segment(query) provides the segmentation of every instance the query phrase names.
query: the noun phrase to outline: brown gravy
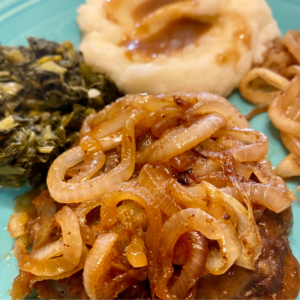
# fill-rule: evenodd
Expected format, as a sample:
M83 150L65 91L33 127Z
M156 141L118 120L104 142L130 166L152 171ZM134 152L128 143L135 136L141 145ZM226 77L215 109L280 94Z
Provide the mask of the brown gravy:
M238 23L237 24L237 29L233 32L232 37L232 45L226 50L216 56L216 62L221 66L232 63L236 63L240 60L241 56L241 54L239 48L239 43L241 42L249 49L251 49L252 35L251 29L245 20L239 16L237 17L236 18Z
M221 66L232 63L236 63L240 60L241 54L238 48L232 47L217 55L216 58L216 62Z
M156 57L157 55L162 54L168 55L177 51L181 50L186 47L192 44L196 44L197 40L210 29L212 25L187 18L183 18L169 23L158 32L146 38L138 40L127 40L120 45L127 47L127 56L132 59L134 54L138 54L143 56L150 60Z
M148 15L160 8L164 6L169 5L174 3L188 1L186 0L149 0L142 3L133 11L132 16L134 20L139 21Z

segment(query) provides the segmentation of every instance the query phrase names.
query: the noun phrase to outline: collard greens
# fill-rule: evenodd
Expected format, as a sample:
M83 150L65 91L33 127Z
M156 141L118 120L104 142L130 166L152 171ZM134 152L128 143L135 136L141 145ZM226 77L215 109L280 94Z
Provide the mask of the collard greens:
M29 47L12 47L0 46L0 185L19 186L26 180L33 186L37 186L45 182L48 169L55 158L61 153L70 147L77 140L81 124L86 116L97 111L120 96L116 86L103 74L93 73L91 68L83 62L82 54L74 49L70 42L65 42L61 44L32 37L28 39Z

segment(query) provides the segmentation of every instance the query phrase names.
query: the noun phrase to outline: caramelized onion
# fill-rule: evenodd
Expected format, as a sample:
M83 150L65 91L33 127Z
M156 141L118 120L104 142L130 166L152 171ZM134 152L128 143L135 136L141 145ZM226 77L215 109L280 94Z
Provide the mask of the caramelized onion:
M176 104L172 101L167 101L158 97L149 95L129 95L120 99L116 102L108 106L97 114L92 117L88 117L88 118L84 123L81 132L81 137L88 133L88 134L97 138L98 139L104 138L104 137L115 133L120 130L124 126L125 122L130 115L132 110L137 108L146 110L151 111L155 111L164 108L176 108Z
M208 93L201 93L199 96L198 103L188 110L186 112L187 115L201 115L211 113L217 113L221 115L226 119L229 126L234 127L236 126L240 128L249 128L249 125L247 121L236 108L228 103L224 98Z
M96 152L98 153L91 154L86 158L84 162L80 167L80 172L74 176L67 182L71 183L77 183L85 181L89 179L95 175L104 164L105 160L105 156L103 152Z
M252 169L247 165L243 163L236 163L235 165L237 172L247 178L251 178L250 177L252 173Z
M128 180L131 176L134 170L135 164L135 151L134 125L145 116L145 112L140 110L132 111L130 116L126 121L123 130L122 137L122 161L115 169L107 173L92 179L79 183L72 183L64 182L64 176L68 168L82 160L83 156L82 150L77 148L73 148L60 155L53 163L49 171L47 181L48 187L51 195L57 202L70 203L83 202L101 195L110 188L115 185Z
M55 215L56 221L60 224L62 233L63 241L63 256L51 259L46 259L42 261L35 260L28 252L20 255L19 263L19 267L21 270L29 272L35 275L48 276L52 276L57 275L64 272L69 271L77 266L79 262L81 256L82 250L82 241L78 221L76 215L69 207L65 206Z
M82 238L85 244L92 245L93 245L97 237L101 232L101 230L100 226L95 226L97 225L90 226L87 224L86 215L93 209L101 205L102 202L102 198L99 198L90 200L87 201L82 203L76 208L74 212L76 213L78 220L80 228Z
M197 121L183 132L175 136L171 137L165 142L163 146L157 146L153 149L151 154L149 158L149 162L154 164L164 162L183 152L192 148L202 141L209 137L218 130L226 124L224 118L219 115L211 114Z
M178 114L182 111L180 108L176 107L165 107L153 112L150 114L144 119L140 121L137 125L143 128L149 128L154 125L160 122L160 121L168 119Z
M299 41L297 41L297 32L296 32L293 30L289 30L285 35L282 40L282 43L287 47L289 51L296 59L298 63L299 65L300 63L300 56Z
M300 137L296 136L293 135L285 132L281 132L281 138L284 145L289 151L296 155L300 154Z
M287 79L271 70L264 68L254 68L249 71L241 81L239 87L240 92L245 99L255 104L270 105L274 99L281 95L282 91L287 88L290 82ZM251 82L258 78L263 79L266 83L277 90L273 91L264 91L261 89L252 89L250 86Z
M118 233L109 233L102 235L98 236L90 251L86 260L83 275L83 281L85 289L88 295L92 299L109 299L114 297L114 294L112 295L105 290L105 280L106 274L110 267L111 261L113 257L112 249L118 241Z
M242 146L238 146L229 150L232 154L237 162L247 162L256 161L260 160L264 158L268 151L269 144L268 139L264 134L259 132L252 129L245 129L234 128L230 129L226 129L220 130L215 134L217 136L226 134L230 134L238 139L248 143L248 144Z
M117 212L119 220L122 222L125 227L129 226L134 229L138 227L142 227L140 228L146 229L148 223L147 216L144 210L139 204L134 201L128 200L122 202L122 204L117 207ZM128 223L131 222L131 224Z
M299 94L300 90L300 72L291 82L291 83L288 87L284 92L282 96L275 99L270 106L268 113L271 120L274 126L279 129L283 131L296 136L300 136L300 122L289 118L286 114L286 111L288 107L294 100Z
M84 137L86 138L81 139L80 144L82 150L85 154L84 161L79 168L79 172L72 177L68 182L71 183L76 183L87 180L94 176L100 169L104 165L105 157L101 143L96 139L89 136Z
M136 234L132 237L132 241L128 248L126 252L126 255L131 265L135 268L137 268L147 266L148 262L147 263L147 258L144 249L144 242L142 238Z
M280 73L284 76L288 78L292 78L293 77L299 73L300 73L300 66L298 65L292 65L290 66L289 66L281 70L280 69Z
M37 211L39 217L39 221L42 223L46 221L50 218L54 216L54 215L57 210L58 205L50 195L49 191L47 190L43 190L40 195L33 199L32 203L33 203Z
M221 134L219 132L218 136L217 134L215 134L219 137L216 139L216 143L224 148L224 150L226 149L230 149L239 147L243 146L243 142L239 140L239 139L232 135L227 133ZM212 145L212 142L210 138L210 142ZM221 149L218 150L222 151Z
M249 121L250 120L257 115L264 113L268 111L268 106L259 106L261 107L254 108L247 114L243 116Z
M194 192L194 197L189 193L183 192L184 188L177 183L173 181L167 188L172 194L175 199L179 199L185 203L187 207L191 207L200 208L211 215L217 220L227 224L227 226L232 227L230 223L235 227L238 237L241 241L242 252L240 257L237 259L236 264L251 270L255 269L255 262L253 258L254 249L258 244L248 244L242 243L247 227L247 222L248 212L241 203L234 198L220 190L208 182L203 181L201 184L197 185L198 189L192 188ZM203 193L203 188L204 190L204 196Z
M230 219L230 221L236 228L239 236L242 236L246 229L247 225L247 211L241 203L206 181L202 181L202 183L193 187L185 188L183 187L172 178L166 188L175 200L179 202L181 206L188 208L199 208L208 213L218 220L225 222L226 219Z
M208 203L207 202L205 188L202 193L201 187L203 186L199 185L197 191L194 190L194 193L189 189L184 188L183 186L178 183L175 179L170 179L168 185L167 183L166 189L167 193L175 200L178 205L184 208L200 208L205 211L207 210Z
M13 247L13 253L16 259L19 260L24 253L25 255L29 252L28 251L26 247L31 244L30 243L29 236L26 234L25 234L21 236L15 241L14 249Z
M8 224L8 231L13 239L14 238L15 238L25 234L25 225L29 218L28 214L25 212L21 212L23 213L12 214L10 217Z
M161 186L161 182L169 178L170 175L164 170L160 167L156 167L147 163L142 169L139 174L138 181L140 185L148 189L151 194L156 200L162 212L168 216L172 215L180 210L180 205L179 207Z
M55 215L51 216L50 216L46 219L43 222L39 227L39 229L36 234L34 238L32 249L32 251L35 251L47 245L48 244L53 242L60 238L61 234L61 231L60 226L57 222L54 216Z
M264 157L268 150L268 141L265 135L249 128L248 123L232 105L223 98L206 93L190 94L173 94L153 96L145 94L125 96L84 121L80 135L80 147L75 147L58 157L50 168L47 182L51 196L44 192L34 200L38 217L21 221L14 215L10 221L9 231L18 238L15 243L14 254L19 261L20 271L26 275L16 281L16 286L23 286L27 292L37 281L65 279L83 269L83 283L89 297L93 299L104 299L113 298L133 284L149 279L152 298L191 298L196 292L197 282L200 276L208 274L221 275L234 264L254 271L263 247L251 205L258 204L279 213L290 206L295 197L285 185L282 179L275 175L271 165ZM283 139L292 153L275 169L280 173L285 166L290 174L300 174L300 160L298 156L298 110L300 103L298 98L300 74L290 83L279 76L268 78L267 83L280 90L275 93L281 94L282 86L289 84L282 97L272 103L269 113L274 109L285 120L294 122L292 134L282 133ZM15 233L12 219L17 218ZM33 242L31 254L27 249ZM178 265L174 274L173 263ZM280 124L282 130L288 126ZM69 204L64 206L56 202ZM176 272L182 266L181 273ZM20 292L15 289L13 295Z
M127 96L118 99L114 102L109 105L105 106L104 109L100 110L97 114L93 114L87 117L84 121L81 128L80 133L80 138L82 138L86 135L95 127L106 120L111 118L118 113L123 110L125 106L129 104L132 100L132 96Z
M274 172L271 164L268 160L264 159L257 162L258 163L253 163L249 164L250 167L261 183L275 187L285 190L286 186L283 179L277 176Z
M85 262L89 252L89 250L83 243L82 254L80 260L77 266L71 270L57 275L51 276L34 276L34 277L31 281L31 285L39 281L48 280L59 280L65 278L67 278L76 273L84 268Z
M43 247L35 251L32 251L31 256L32 254L32 258L37 260L41 261L55 257L63 255L63 248L64 248L62 240L57 240L57 241L50 243Z
M108 120L101 123L92 129L92 131L88 134L98 139L99 139L117 132L122 129L126 121L132 114L133 107L131 107L119 113L111 119L108 119Z
M193 288L204 270L206 262L208 249L206 238L201 234L192 231L185 234L187 238L187 242L188 258L182 269L179 277L170 289L171 293L179 299L184 299L190 289Z
M145 94L139 94L131 96L133 97L132 103L135 107L147 110L152 112L153 111L157 111L163 108L178 108L176 104L173 100L173 97L168 97L168 95L159 95L157 96Z
M25 299L26 296L31 293L33 288L31 284L31 281L34 276L34 275L28 272L25 272L21 270L19 271L19 275L15 278L13 283L12 285L12 289L10 295L13 300Z
M255 250L249 252L248 258L251 260L247 262L248 267L253 269L256 261L261 253L262 246L260 236L255 221L253 214L252 204L246 191L244 187L239 183L245 181L245 178L238 174L235 168L235 162L232 156L227 154L219 153L215 153L207 151L205 155L209 156L221 165L223 174L228 181L223 183L223 185L233 185L238 191L241 197L243 203L245 203L248 209L247 228L243 235L240 238L241 242L243 245L243 254L244 252L244 247Z
M149 157L151 153L155 147L163 147L163 146L167 140L171 137L174 137L175 134L179 134L183 133L186 129L186 127L184 126L180 126L173 129L171 129L164 132L164 133L159 140L157 140L143 149L139 152L137 154L137 164L139 165L143 165L149 161Z
M206 172L215 171L219 171L221 168L218 164L209 159L206 159L200 156L200 157L197 158L193 167L193 171L196 175L199 174Z
M242 186L244 186L249 196L250 200L254 203L262 205L273 211L277 213L281 212L290 206L292 202L296 200L294 193L290 190L281 190L277 188L270 186L261 184L251 183L241 183Z
M247 230L248 224L247 220L248 216L248 212L242 204L234 198L222 191L222 196L220 197L221 190L219 190L215 187L207 182L202 182L211 198L210 202L217 208L217 211L213 211L209 210L213 217L220 221L229 217L231 220L234 216L231 211L233 210L237 219L236 224L235 227L237 231L237 235L240 241L242 250L240 255L235 264L251 270L255 270L255 263L259 256L254 253L259 252L260 254L261 245L260 238L258 235L255 240L251 242L247 242ZM226 206L222 205L222 199L226 204ZM222 215L224 209L224 215ZM235 223L231 223L234 225ZM230 207L230 209L227 208Z
M158 297L165 299L173 297L167 286L167 284L173 273L172 259L174 247L179 236L189 231L199 231L210 240L217 240L220 245L221 257L223 263L220 267L211 262L211 269L208 271L215 275L225 273L227 271L241 254L240 244L236 240L235 234L229 231L225 225L218 221L208 214L200 209L196 208L187 208L175 214L167 220L162 229L160 243L160 262L159 277L157 283L156 293Z
M136 183L131 183L123 183L113 188L103 196L103 203L101 209L101 217L103 228L109 229L116 221L117 214L116 207L120 201L128 199L135 201L144 208L147 216L148 224L146 239L146 244L148 260L149 277L151 288L154 289L157 272L157 262L159 242L161 226L161 213L159 207L156 202L155 199L146 188L140 186Z
M106 137L99 139L99 143L100 142L102 146L104 151L107 151L113 149L118 146L122 144L122 133L123 132L119 131L115 133Z
M283 178L287 178L295 176L300 176L300 168L296 162L295 159L295 155L293 154L289 154L277 165L275 169L275 173L279 176Z
M138 275L138 270L127 269L117 264L118 258L120 255L118 246L120 235L117 233L109 233L98 236L92 248L89 253L85 263L83 275L83 283L88 296L92 299L111 299L116 297L121 292L134 282L134 280Z

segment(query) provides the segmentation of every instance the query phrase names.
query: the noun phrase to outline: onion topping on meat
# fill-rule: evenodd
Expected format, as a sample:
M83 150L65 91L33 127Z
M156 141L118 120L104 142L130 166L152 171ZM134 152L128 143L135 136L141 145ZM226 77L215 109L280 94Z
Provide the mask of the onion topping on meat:
M82 126L79 145L60 155L50 167L47 180L49 193L44 192L33 201L37 217L22 219L24 215L11 216L9 232L17 238L14 250L22 273L13 288L12 295L18 295L20 283L24 285L24 290L50 280L59 281L83 275L83 285L88 297L92 299L108 299L126 295L128 287L149 285L149 297L167 299L182 299L195 296L197 283L205 275L209 276L225 274L234 264L253 271L262 252L262 240L254 216L254 208L260 206L278 213L290 206L295 197L273 170L271 165L264 157L268 150L268 138L263 134L250 128L245 118L225 99L208 93L188 94L173 94L153 96L145 94L125 96L96 114L87 117ZM297 139L286 134L286 141L291 149L296 147ZM32 243L32 251L27 250Z

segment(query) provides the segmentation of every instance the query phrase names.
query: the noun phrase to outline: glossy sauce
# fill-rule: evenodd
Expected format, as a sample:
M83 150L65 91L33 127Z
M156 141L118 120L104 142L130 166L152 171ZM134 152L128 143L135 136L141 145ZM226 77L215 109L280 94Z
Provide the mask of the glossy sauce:
M132 60L133 54L138 54L143 56L150 60L161 54L169 55L175 52L179 51L188 46L193 44L195 45L197 44L197 40L211 28L211 25L187 18L183 18L169 23L158 32L146 38L138 40L127 40L120 45L128 47L127 56Z
M251 49L252 35L251 29L245 20L240 16L238 16L237 18L236 16L237 22L237 28L232 34L232 45L227 49L223 52L217 55L216 58L216 62L221 66L232 63L237 63L240 59L241 57L240 46L241 41L249 50Z
M168 23L161 29L157 32L144 38L137 39L133 39L129 37L120 43L120 46L124 46L127 48L126 55L130 60L134 60L137 55L144 60L149 61L153 60L159 54L169 55L179 51L192 44L197 44L198 39L210 29L212 25L185 17ZM140 25L144 19L146 17L152 13L165 6L182 2L193 2L190 0L148 0L143 2L131 12L131 16L136 26L135 29L144 34L149 30L148 26ZM118 22L114 16L114 11L120 4L120 0L107 0L106 9L109 19Z
M134 20L139 21L148 15L159 9L164 6L180 2L184 2L188 0L149 0L142 3L133 11L132 16Z
M85 154L89 154L98 152L103 150L101 143L98 140L91 136L86 136L81 139L80 144L82 150Z

